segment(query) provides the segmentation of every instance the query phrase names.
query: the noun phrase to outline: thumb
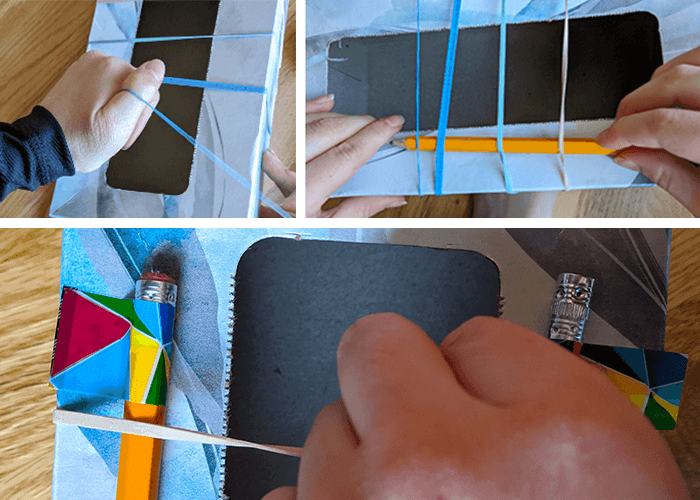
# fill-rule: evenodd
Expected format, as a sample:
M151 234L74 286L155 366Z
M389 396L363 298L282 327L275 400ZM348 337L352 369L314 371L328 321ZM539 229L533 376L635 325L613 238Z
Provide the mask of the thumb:
M286 166L271 149L267 149L263 154L262 159L262 168L264 173L268 175L282 193L284 197L288 197L296 190L296 173Z
M117 125L119 130L113 130L118 137L123 136L122 146L130 136L146 107L145 103L128 92L120 91L102 108L101 112L108 123ZM129 89L146 101L152 101L157 94L165 75L165 64L161 61L156 59L143 64L126 78L122 85L122 89Z
M662 150L635 147L631 147L617 152L614 162L619 165L643 174L672 195L696 217L700 216L700 174L697 167L684 159Z

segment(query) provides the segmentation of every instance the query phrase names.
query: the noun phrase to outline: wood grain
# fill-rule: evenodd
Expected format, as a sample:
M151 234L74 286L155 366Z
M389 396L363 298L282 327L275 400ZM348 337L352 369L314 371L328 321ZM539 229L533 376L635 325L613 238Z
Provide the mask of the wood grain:
M0 229L0 361L0 477L0 491L5 499L50 499L54 428L51 419L51 412L56 406L55 391L48 385L48 380L59 301L61 231L48 229Z
M30 113L33 107L40 102L65 72L86 50L96 1L94 0L0 0L0 76L0 121L11 122ZM295 0L289 0L287 27L272 134L272 146L284 161L293 162L295 149L295 35L296 31ZM34 192L17 191L9 195L0 205L0 217L45 217L53 194L53 184L41 188Z
M53 444L52 412L55 407L55 394L48 384L51 353L59 299L60 257L61 234L59 230L45 229L21 230L0 228L0 331L3 339L0 345L0 471L0 491L4 500L32 500L49 498L51 479ZM676 430L662 432L672 451L695 499L700 499L700 422L697 417L700 413L700 297L697 285L700 268L700 230L696 229L674 229L671 254L666 349L690 354L690 363L682 400L682 409Z
M670 262L667 323L665 343L665 349L689 354L689 362L681 402L681 407L677 428L671 431L661 431L675 457L689 488L693 499L700 499L700 417L700 348L700 292L698 288L698 278L700 274L700 229L674 229Z
M693 218L692 214L667 192L658 187L648 187L612 189L582 190L558 193L551 217L560 218L604 218L608 217L643 218L656 217ZM407 206L397 209L387 210L376 216L380 218L399 217L474 217L474 195L455 195L453 196L441 196L409 197Z
M2 0L0 7L0 60L2 71L0 78L0 121L11 122L30 113L33 107L41 101L69 67L85 52L95 6L93 1L58 0L52 1L18 0ZM9 195L0 205L0 217L43 217L47 211L53 194L53 184L41 188L34 192L17 191Z
M435 196L414 196L406 197L407 201L407 205L399 208L385 210L375 215L373 218L401 218L405 217L460 218L466 218L473 217L474 209L474 197L470 195L457 195ZM328 210L335 207L347 198L335 198L330 200L323 205L323 210Z
M296 112L295 108L296 96L296 0L289 0L288 12L283 49L283 62L280 68L277 99L273 119L272 132L270 140L270 147L280 159L284 165L289 165L291 170L296 171L295 165L296 155ZM262 185L262 191L275 202L282 203L285 198L271 179L264 173Z
M283 50L283 60L279 73L278 92L273 120L271 140L270 146L285 165L292 165L296 160L296 111L295 107L296 97L296 0L289 0L288 13Z
M612 217L641 218L658 217L691 218L692 214L667 192L656 186L648 187L613 189L581 190L559 193L552 212L552 218L599 218ZM476 195L465 195L407 197L408 205L397 209L386 210L375 216L377 218L409 217L430 217L453 218L475 217L474 205ZM339 202L329 202L324 208L331 208Z
M663 217L686 218L693 217L691 213L669 194L660 187L646 187L573 191L559 193L554 208L552 217L617 217L634 218Z

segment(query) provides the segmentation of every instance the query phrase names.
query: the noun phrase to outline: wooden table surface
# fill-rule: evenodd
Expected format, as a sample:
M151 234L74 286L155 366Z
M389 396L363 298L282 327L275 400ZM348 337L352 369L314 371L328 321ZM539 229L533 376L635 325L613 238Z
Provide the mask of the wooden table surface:
M665 191L656 186L648 188L637 188L582 190L559 193L552 212L552 217L558 218L579 217L597 218L602 217L618 217L633 218L664 217L683 218L692 217L691 213ZM410 217L453 218L475 217L475 195L451 195L447 196L407 196L408 204L401 208L385 210L374 217L379 218ZM331 208L340 202L334 200L323 208Z
M48 499L50 494L54 427L51 421L51 413L55 406L55 391L47 385L59 298L61 230L43 229L0 229L0 374L0 490L3 499L12 500ZM694 498L700 499L700 411L700 297L696 284L700 273L700 229L674 230L671 253L666 349L691 354L679 421L676 430L662 432L677 460Z
M11 122L30 113L33 107L42 101L45 96L65 72L86 51L96 0L0 0L0 99L0 121ZM296 78L295 74L296 0L289 0L288 16L273 127L271 146L286 164L292 164L295 159L295 118ZM17 191L8 196L0 205L0 217L43 217L47 212L53 192L53 184L39 188L36 192Z

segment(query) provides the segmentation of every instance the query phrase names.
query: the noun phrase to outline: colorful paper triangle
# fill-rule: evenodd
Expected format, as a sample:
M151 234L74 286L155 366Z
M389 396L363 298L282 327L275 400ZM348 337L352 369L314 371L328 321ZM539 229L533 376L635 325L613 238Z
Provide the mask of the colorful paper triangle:
M609 346L584 343L581 349L581 356L582 356L602 365L617 371L644 383L644 379L635 372L616 351L614 347Z
M134 300L118 299L95 294L86 293L87 296L102 304L106 307L121 315L129 321L134 326L139 330L151 336L155 337L154 333L150 331L136 313L134 309Z
M623 362L636 374L636 378L645 384L649 384L648 376L646 370L646 361L643 349L622 347L613 347L613 349Z
M61 304L61 311L57 329L52 366L51 375L55 376L74 364L99 351L122 338L128 333L130 326L126 320L101 305L94 302L75 290L66 288L63 293Z
M671 430L675 428L676 421L672 415L658 403L660 402L652 392L645 409L645 413L658 430Z
M144 402L145 397L148 393L152 373L160 352L161 348L158 342L151 338L146 336L132 328L131 333L130 366L130 373L131 377L130 381L129 400L135 402Z
M656 394L660 397L674 405L679 407L682 393L683 385L682 381L677 383L653 389Z
M687 357L679 353L648 350L645 352L647 369L649 374L649 386L653 388L655 387L683 381L687 366Z
M609 369L607 372L608 379L626 396L639 408L641 409L649 388L641 382Z
M145 402L148 404L159 405L165 405L166 401L166 395L167 383L165 359L163 351L161 351L161 355L158 362L156 369L153 375L151 384L147 398Z
M98 396L122 399L128 399L129 377L129 354L130 338L126 334L123 338L103 349L85 358L78 363L65 370L50 380L54 387L65 390Z

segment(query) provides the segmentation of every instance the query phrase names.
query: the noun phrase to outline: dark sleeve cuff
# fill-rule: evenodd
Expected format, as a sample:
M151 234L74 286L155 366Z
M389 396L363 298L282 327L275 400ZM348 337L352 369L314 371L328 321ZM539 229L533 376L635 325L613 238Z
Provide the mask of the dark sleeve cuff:
M13 125L25 135L29 146L35 154L37 159L36 177L41 185L48 184L64 176L71 176L75 174L75 170L71 154L62 129L59 123L47 109L41 106L35 106L31 114L16 121Z

